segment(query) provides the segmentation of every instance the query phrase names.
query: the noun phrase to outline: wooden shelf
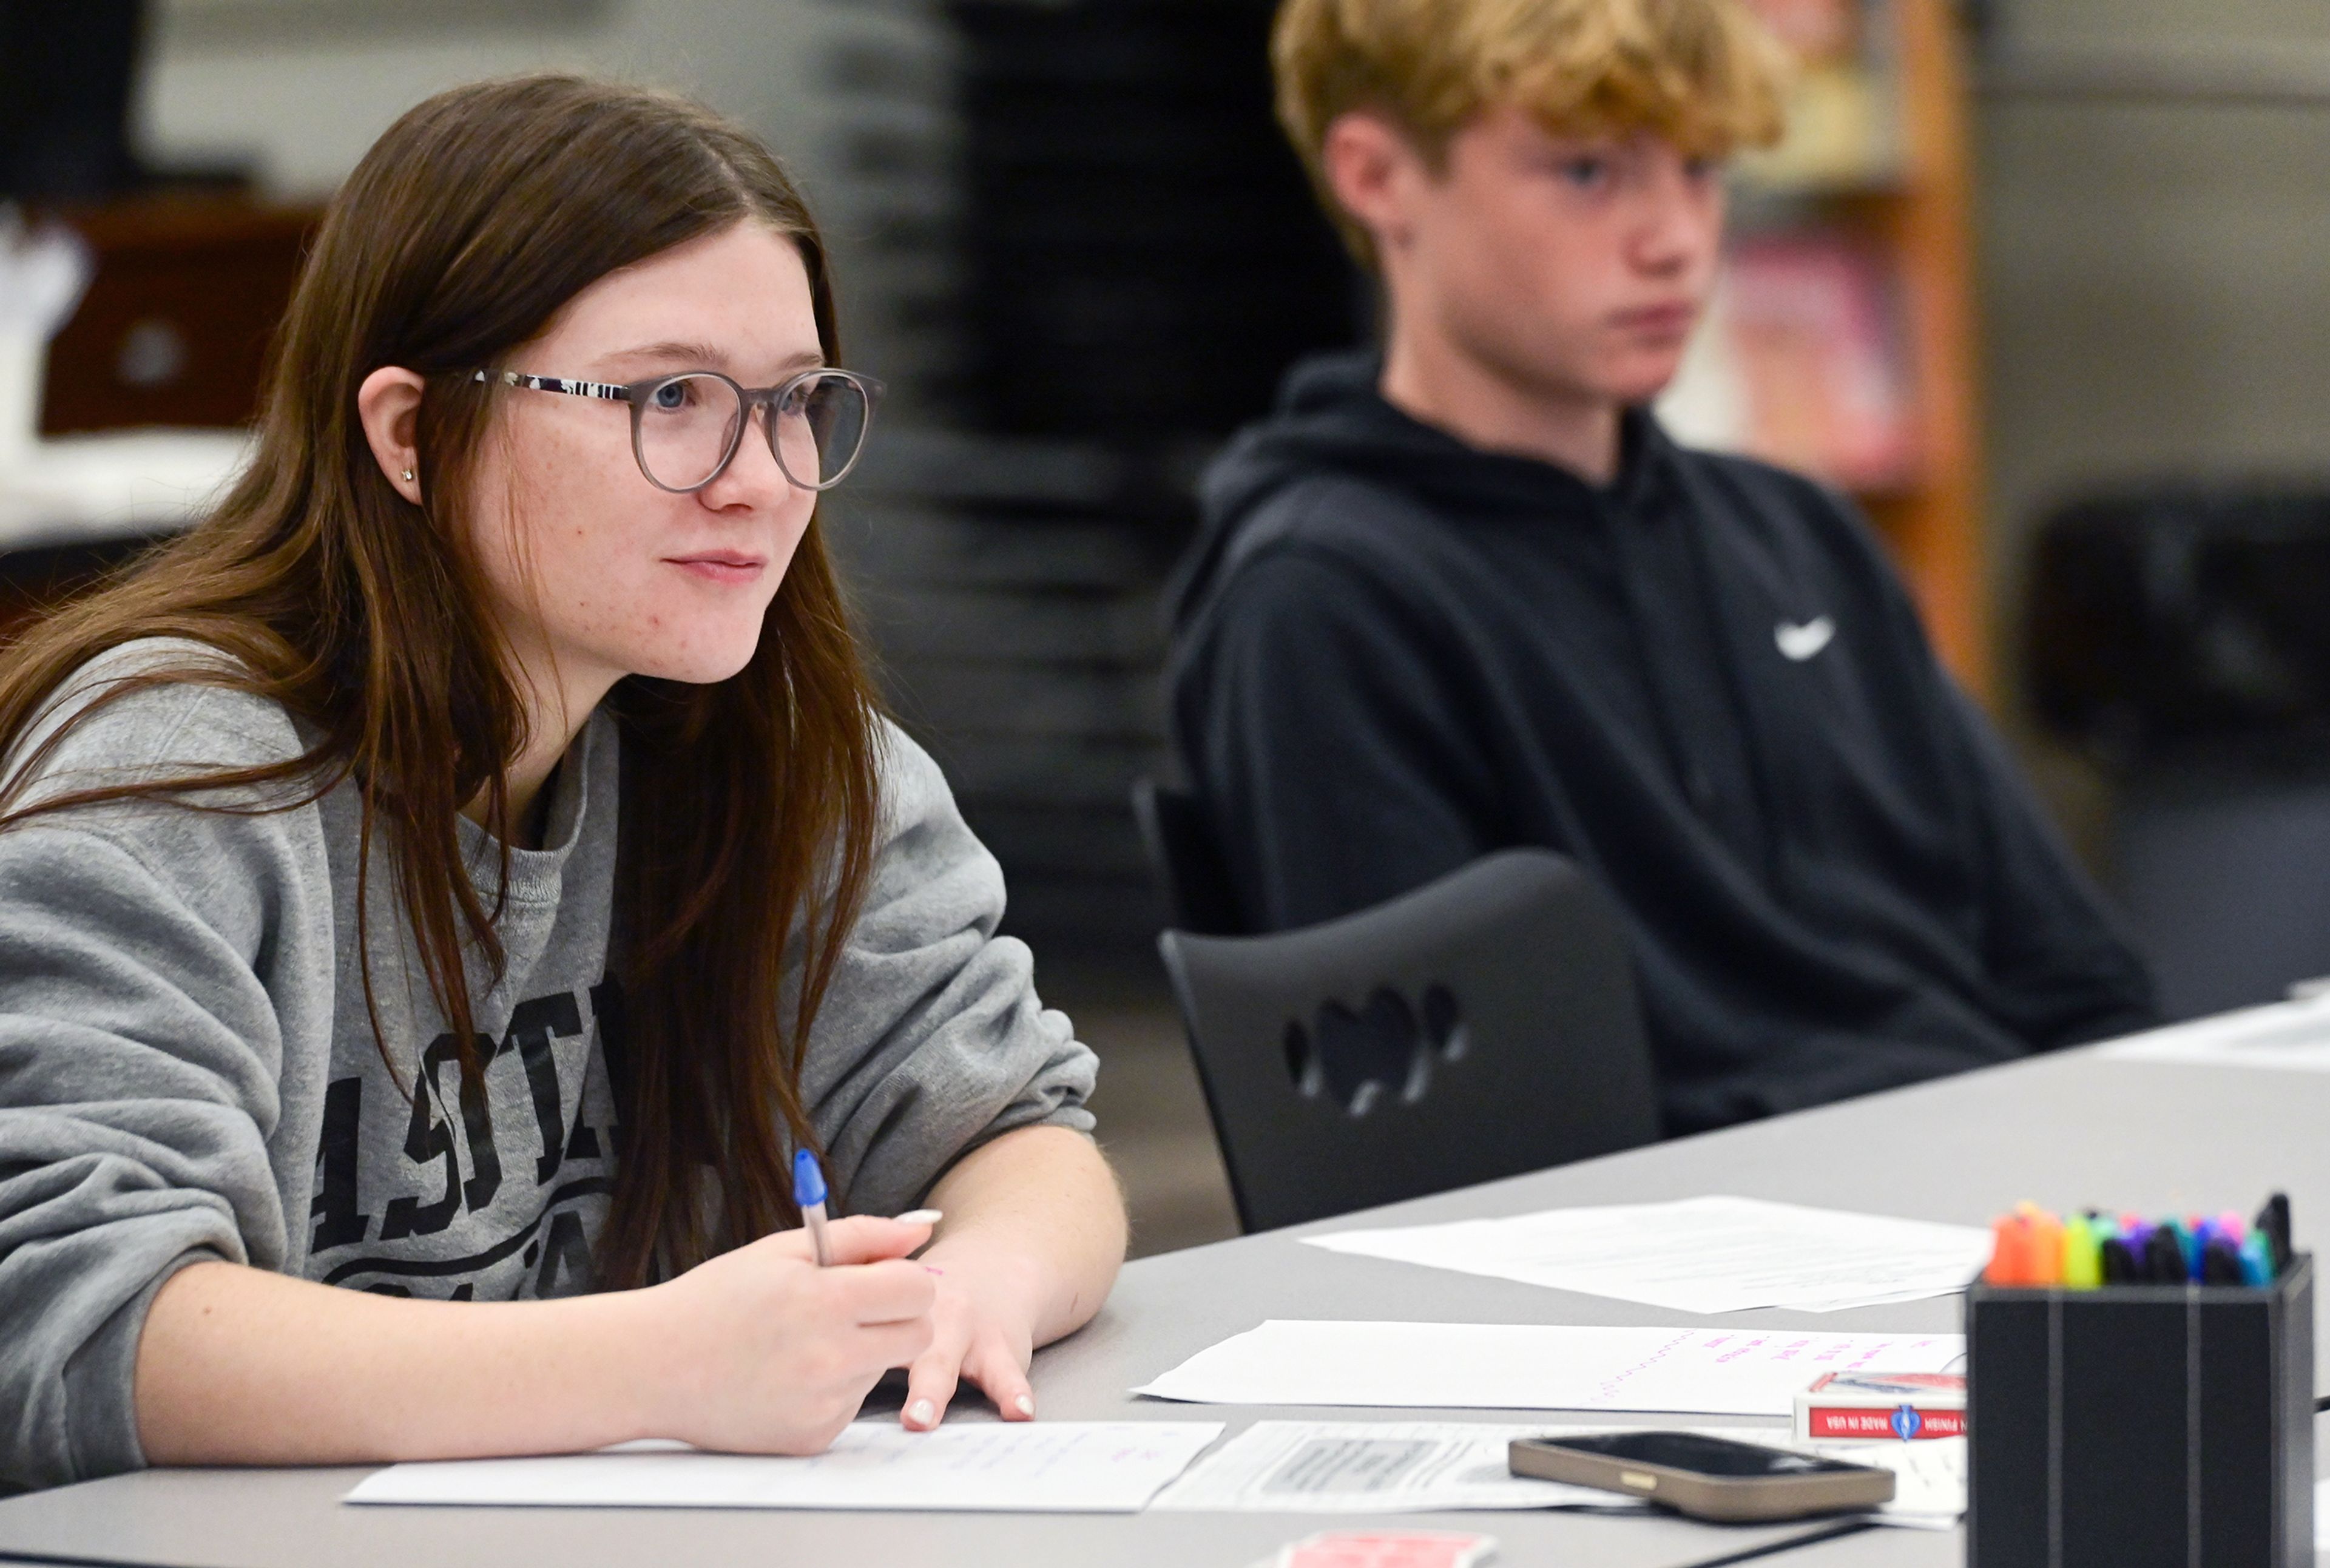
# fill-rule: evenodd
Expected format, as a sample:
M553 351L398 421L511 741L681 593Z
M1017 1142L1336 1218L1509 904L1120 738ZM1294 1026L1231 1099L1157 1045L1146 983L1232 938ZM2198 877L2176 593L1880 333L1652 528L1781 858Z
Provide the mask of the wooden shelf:
M1899 50L1899 90L1906 176L1899 191L1843 198L1844 211L1894 254L1901 286L1922 450L1917 484L1899 493L1868 499L1869 511L1891 543L1941 658L1969 690L1987 704L1994 698L1983 511L1984 478L1978 412L1978 334L1974 299L1971 167L1965 65L1947 0L1892 0Z
M1905 401L1914 427L1914 460L1902 478L1857 496L1890 546L1942 660L1968 689L1987 703L1995 695L1988 623L1971 225L1972 189L1965 74L1950 0L1859 0L1881 16L1890 48L1863 66L1882 80L1867 126L1829 117L1810 147L1744 164L1743 227L1777 236L1801 230L1841 232L1877 261L1898 298Z

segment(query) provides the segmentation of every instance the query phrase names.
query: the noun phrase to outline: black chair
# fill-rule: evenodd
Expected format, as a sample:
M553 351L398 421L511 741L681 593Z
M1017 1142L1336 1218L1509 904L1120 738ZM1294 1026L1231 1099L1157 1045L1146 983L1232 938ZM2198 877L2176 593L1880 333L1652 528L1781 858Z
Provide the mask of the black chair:
M1356 915L1277 935L1221 938L1168 929L1159 944L1187 1027L1242 1221L1248 1231L1288 1225L1637 1146L1659 1136L1652 1069L1623 930L1609 900L1568 859L1540 849L1498 851L1424 888Z
M2111 883L2154 969L2161 1011L2175 1020L2278 1000L2291 984L2330 973L2330 492L2157 485L2074 502L2043 522L2033 549L2024 637L2034 711L2058 736L2082 747L2113 787L2107 855Z
M1207 936L1241 935L1246 928L1239 912L1227 865L1201 806L1194 794L1142 777L1132 785L1132 808L1143 844L1164 891L1171 926L1182 930Z

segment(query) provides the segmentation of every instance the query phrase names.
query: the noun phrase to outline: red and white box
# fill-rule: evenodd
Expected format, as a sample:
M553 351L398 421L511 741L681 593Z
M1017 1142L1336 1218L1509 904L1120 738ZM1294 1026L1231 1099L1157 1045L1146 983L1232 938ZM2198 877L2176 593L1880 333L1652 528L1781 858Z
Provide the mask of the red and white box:
M1966 1382L1963 1374L1931 1373L1889 1373L1862 1371L1825 1373L1795 1399L1795 1436L1798 1441L1910 1441L1966 1436Z

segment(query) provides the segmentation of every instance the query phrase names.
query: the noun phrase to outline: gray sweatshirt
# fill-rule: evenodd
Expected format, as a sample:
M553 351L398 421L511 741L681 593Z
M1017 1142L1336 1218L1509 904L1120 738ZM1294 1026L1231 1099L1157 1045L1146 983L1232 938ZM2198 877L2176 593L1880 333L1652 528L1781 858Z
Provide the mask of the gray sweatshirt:
M591 718L555 774L541 851L515 851L499 929L506 970L472 979L483 1092L464 1096L453 1040L430 999L376 836L365 936L385 1052L368 1021L356 947L357 800L346 784L300 808L241 815L140 803L75 810L0 832L0 1484L59 1484L141 1466L132 1383L138 1336L154 1294L186 1263L218 1258L330 1284L401 1296L493 1301L584 1292L614 1174L611 1070L622 1071L621 998L606 978L621 742L604 713ZM910 1208L963 1152L1004 1131L1038 1123L1087 1130L1095 1060L1060 1012L1040 1009L1025 945L993 934L1005 901L999 868L964 826L936 764L893 727L886 732L881 850L870 897L812 1031L801 1085L838 1194L857 1213ZM71 732L34 791L289 759L302 744L279 705L215 688L178 684L118 700ZM204 654L192 644L134 643L88 665L52 711L60 719L126 670ZM464 848L488 908L497 881L497 847L464 821Z

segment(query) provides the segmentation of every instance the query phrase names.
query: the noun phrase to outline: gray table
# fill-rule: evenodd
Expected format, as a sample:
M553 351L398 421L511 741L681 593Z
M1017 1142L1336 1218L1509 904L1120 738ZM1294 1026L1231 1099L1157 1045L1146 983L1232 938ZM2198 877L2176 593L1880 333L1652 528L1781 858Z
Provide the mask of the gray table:
M2330 1211L2330 1075L2117 1062L2075 1051L1348 1218L1309 1231L1725 1193L1975 1224L2026 1197L2056 1208L2095 1202L2157 1212L2249 1207L2277 1185L2292 1194L2302 1238ZM1105 1562L1113 1568L1241 1568L1281 1543L1337 1522L1321 1516L1174 1515L1067 1516L348 1508L337 1501L364 1470L147 1472L0 1502L0 1558L220 1568L554 1563L567 1568L618 1563L887 1562L1027 1568ZM1135 1262L1094 1324L1037 1358L1035 1381L1045 1414L1062 1419L1228 1419L1234 1430L1263 1415L1353 1419L1355 1411L1178 1406L1130 1399L1125 1392L1204 1346L1273 1316L1630 1325L1678 1322L1675 1315L1627 1304L1340 1254L1296 1244L1297 1230L1246 1239ZM1934 1568L1963 1560L1959 1535L1877 1530L1804 1546L1808 1527L1720 1528L1674 1519L1488 1513L1407 1517L1413 1523L1489 1531L1503 1542L1503 1563L1681 1568L1777 1552L1794 1568ZM1823 1315L1732 1314L1722 1324L1880 1330L1956 1328L1960 1307L1953 1298Z

